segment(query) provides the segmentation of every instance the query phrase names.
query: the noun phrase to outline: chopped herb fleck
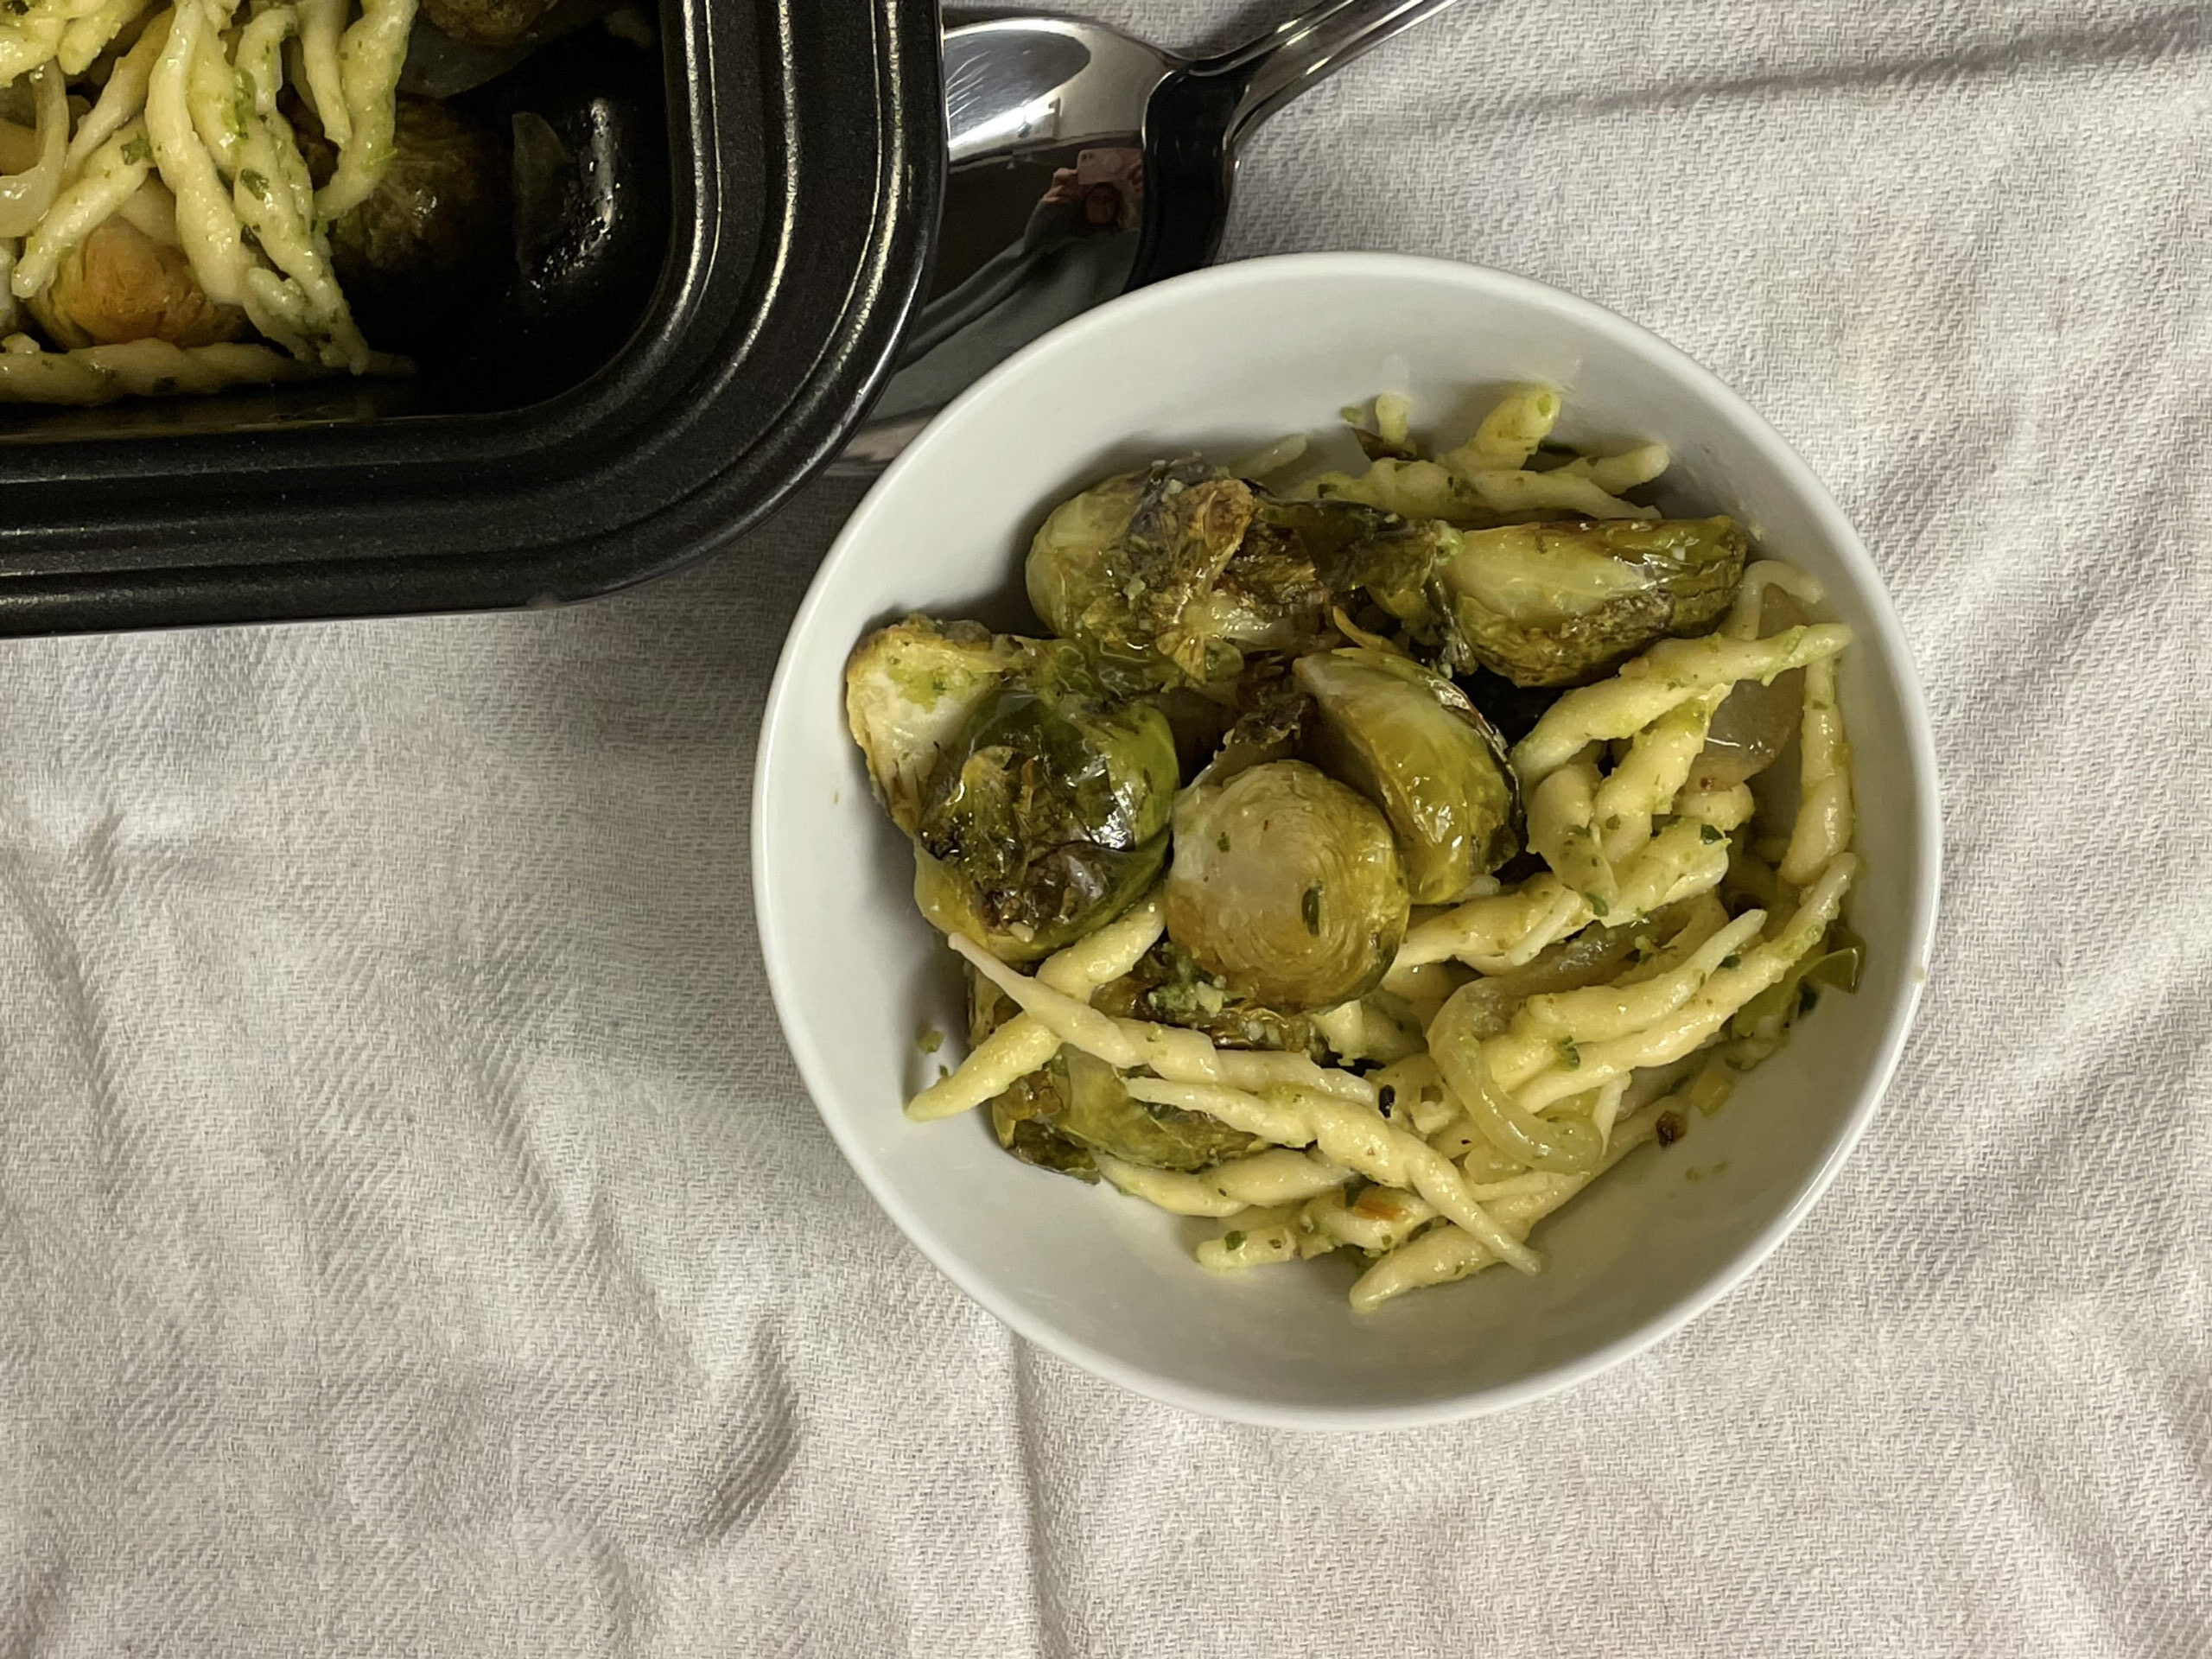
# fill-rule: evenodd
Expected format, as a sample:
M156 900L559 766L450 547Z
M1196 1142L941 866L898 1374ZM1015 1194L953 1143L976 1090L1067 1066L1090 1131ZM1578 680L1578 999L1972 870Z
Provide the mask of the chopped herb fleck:
M254 168L242 170L238 176L241 186L257 200L266 202L269 196L269 185L265 175Z
M1578 1046L1571 1037L1562 1037L1557 1039L1555 1046L1563 1064L1570 1069L1579 1068L1581 1061Z
M918 1029L916 1039L917 1045L923 1054L934 1054L941 1047L944 1034L932 1025L925 1024Z
M1740 953L1732 952L1723 957L1720 965L1723 969L1732 970L1741 967L1742 960Z
M1656 1139L1662 1147L1670 1147L1681 1139L1686 1132L1686 1122L1679 1112L1669 1110L1660 1114L1654 1125Z
M146 135L141 133L130 140L120 151L120 158L126 166L149 163L152 158L151 144Z
M1608 913L1609 906L1602 896L1596 893L1588 893L1585 895L1594 916L1601 918Z
M1217 836L1217 846L1218 850L1225 854L1231 850L1231 843L1229 835L1224 831Z
M1222 1243L1225 1249L1234 1251L1241 1249L1246 1241L1246 1234L1241 1230L1231 1230L1224 1236Z
M1385 1084L1379 1089L1377 1100L1378 1109L1384 1116L1389 1116L1395 1103L1395 1086Z
M1725 839L1724 833L1716 825L1707 823L1700 825L1700 841L1707 844L1716 843Z
M1309 933L1318 937L1320 931L1320 906L1323 888L1318 883L1306 889L1301 899L1301 914L1306 927Z

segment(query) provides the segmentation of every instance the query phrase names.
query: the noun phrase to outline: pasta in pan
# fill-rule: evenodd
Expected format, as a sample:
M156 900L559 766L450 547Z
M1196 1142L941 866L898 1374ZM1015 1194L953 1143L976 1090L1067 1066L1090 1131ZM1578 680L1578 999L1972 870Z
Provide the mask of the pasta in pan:
M123 214L183 256L173 288L188 288L209 324L227 308L307 372L392 372L405 365L367 346L332 270L329 224L372 189L391 160L393 109L415 0L368 0L360 16L330 38L345 5L313 7L318 37L310 61L327 69L296 86L311 114L336 90L345 104L320 130L338 156L332 182L318 197L297 133L277 102L287 84L286 46L303 29L301 7L258 0L243 15L233 0L29 0L0 21L0 79L28 75L35 105L35 163L0 181L0 237L5 237L9 302L42 313L62 350L48 352L26 334L13 334L0 376L0 400L79 403L296 378L265 350L226 350L227 340L192 338L194 324L162 327L143 338L79 341L52 296L65 264L96 229ZM64 83L90 72L129 33L87 110L72 123ZM161 372L147 375L136 365L160 359Z
M629 238L630 212L570 188L629 165L606 134L591 156L575 153L561 134L655 96L632 66L591 60L570 41L531 67L525 53L595 23L636 46L653 41L643 16L552 0L429 0L419 28L416 0L10 0L0 7L0 402L93 403L323 376L397 376L412 372L409 353L478 359L488 337L513 356L532 353L531 329L565 307L573 312L617 237ZM600 237L588 257L560 239L588 213Z
M1551 442L1559 394L1524 386L1501 398L1464 443L1431 454L1416 448L1402 398L1357 412L1369 466L1278 490L1189 461L1107 481L1057 510L1036 537L1026 576L1049 638L1023 639L912 617L860 643L847 673L852 725L881 794L916 848L918 896L971 973L971 1052L908 1104L918 1121L988 1107L1001 1142L1016 1155L1217 1228L1195 1250L1210 1271L1346 1255L1359 1310L1498 1264L1539 1272L1536 1225L1645 1144L1670 1145L1783 1043L1821 983L1852 988L1862 954L1842 915L1860 870L1837 673L1851 631L1816 617L1821 586L1720 519L1674 521L1629 498L1664 471L1662 446L1581 455ZM1510 743L1484 709L1518 721Z

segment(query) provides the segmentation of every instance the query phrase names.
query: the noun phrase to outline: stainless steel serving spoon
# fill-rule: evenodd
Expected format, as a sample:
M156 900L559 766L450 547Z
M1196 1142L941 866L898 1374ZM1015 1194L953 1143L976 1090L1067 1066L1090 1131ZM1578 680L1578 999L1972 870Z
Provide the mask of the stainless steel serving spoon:
M841 472L874 472L897 454L939 408L1006 356L1072 316L1122 292L1202 266L1216 251L1226 221L1239 147L1271 113L1346 63L1457 0L1328 0L1238 50L1198 60L1177 57L1104 26L1051 17L1006 17L952 28L944 37L950 173L934 283L882 399L836 465Z

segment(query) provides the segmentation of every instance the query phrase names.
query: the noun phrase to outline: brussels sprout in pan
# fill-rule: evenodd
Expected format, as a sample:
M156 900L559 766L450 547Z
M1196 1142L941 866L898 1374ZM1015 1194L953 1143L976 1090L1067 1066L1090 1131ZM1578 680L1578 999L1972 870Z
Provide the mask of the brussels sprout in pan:
M29 308L48 335L64 350L152 338L188 347L236 340L248 333L247 318L239 308L215 304L196 282L185 253L118 215L99 224L56 265L51 283L30 298Z
M1039 668L1007 677L983 693L930 775L915 828L917 901L943 931L966 934L1008 961L1030 960L1071 943L1127 909L1154 879L1166 855L1168 825L1178 776L1173 740L1164 717L1147 703L1104 704L1062 674L1047 656Z
M380 340L412 349L461 325L471 303L493 299L512 273L511 159L507 142L499 132L436 100L402 94L397 102L393 158L375 188L330 229L334 267L364 328Z
M426 21L441 32L454 39L476 45L493 47L512 46L524 41L556 6L558 0L423 0L423 14Z
M1404 865L1386 817L1370 801L1303 761L1280 760L1251 767L1218 785L1203 782L1186 791L1175 810L1174 855L1165 890L1168 933L1235 995L1290 1011L1329 1007L1365 994L1382 981L1403 936L1410 907Z
M1321 767L1382 808L1404 855L1412 904L1448 904L1468 895L1478 880L1507 861L1519 848L1517 791L1501 739L1452 683L1401 654L1373 646L1355 646L1302 657L1296 664L1296 678L1313 699L1319 717L1310 751Z

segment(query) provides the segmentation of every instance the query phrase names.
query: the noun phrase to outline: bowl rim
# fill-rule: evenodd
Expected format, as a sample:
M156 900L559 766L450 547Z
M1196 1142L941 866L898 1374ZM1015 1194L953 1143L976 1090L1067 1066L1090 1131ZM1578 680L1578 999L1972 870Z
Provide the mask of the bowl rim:
M1116 298L1056 328L1004 361L946 407L874 483L840 529L791 620L764 707L754 765L750 847L756 927L772 1002L807 1094L850 1168L904 1236L965 1294L1017 1335L1094 1375L1152 1399L1217 1420L1306 1430L1366 1431L1424 1427L1498 1413L1569 1389L1651 1348L1706 1313L1764 1263L1828 1190L1887 1096L1915 1021L1929 975L1942 869L1940 786L1932 724L1916 658L1880 573L1852 524L1806 461L1740 394L1680 349L1605 306L1532 278L1458 260L1384 251L1276 254L1210 267ZM1149 316L1221 293L1267 284L1292 271L1352 282L1408 278L1460 283L1471 291L1564 315L1732 410L1813 515L1844 563L1891 663L1917 807L1910 830L1917 862L1905 938L1910 966L1874 1047L1872 1062L1827 1154L1791 1199L1703 1283L1604 1345L1510 1382L1408 1403L1287 1406L1163 1377L1035 1317L940 1249L933 1229L875 1169L872 1157L823 1101L824 1071L810 1026L788 995L781 899L767 877L772 797L782 729L799 671L797 650L855 547L868 539L908 474L928 468L975 409L1043 363L1103 333L1142 327Z

